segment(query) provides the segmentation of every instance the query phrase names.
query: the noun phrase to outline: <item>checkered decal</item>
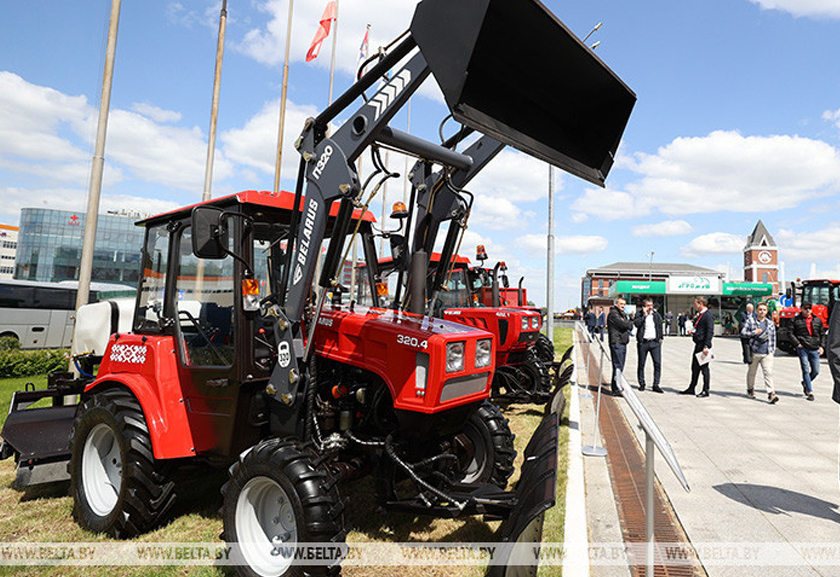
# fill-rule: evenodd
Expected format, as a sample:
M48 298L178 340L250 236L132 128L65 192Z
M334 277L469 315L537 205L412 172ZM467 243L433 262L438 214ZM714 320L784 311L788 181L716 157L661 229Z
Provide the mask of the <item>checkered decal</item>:
M111 348L110 361L115 362L138 364L145 364L147 349L146 345L116 344Z

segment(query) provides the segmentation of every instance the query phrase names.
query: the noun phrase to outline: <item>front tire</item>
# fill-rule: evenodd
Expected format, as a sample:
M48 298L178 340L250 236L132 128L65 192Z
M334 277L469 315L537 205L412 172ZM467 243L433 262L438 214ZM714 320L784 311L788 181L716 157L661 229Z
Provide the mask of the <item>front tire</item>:
M83 403L77 411L71 434L71 460L69 466L71 478L71 493L74 499L73 517L81 527L95 533L105 533L116 538L128 538L144 533L159 523L170 509L175 500L174 484L170 478L171 466L155 460L147 425L140 405L130 392L120 389L110 389L94 395Z
M550 393L551 389L551 381L549 372L546 366L533 351L530 351L521 364L516 366L524 376L521 382L521 388L533 394Z
M467 421L459 435L467 438L471 447L461 458L461 474L457 481L463 483L491 483L505 490L509 477L514 473L514 461L516 454L513 442L514 436L511 432L507 421L496 406L485 400Z
M554 345L547 335L540 333L535 342L535 349L537 357L544 363L552 363L555 358L555 354Z
M281 547L289 547L291 552L297 544L322 543L331 547L343 547L345 535L343 520L343 505L336 486L336 481L314 452L292 439L273 438L261 442L246 453L234 467L230 481L223 488L224 499L223 512L224 538L236 551L239 575L250 577L269 577L315 575L338 575L340 559L330 558L322 565L296 565L281 553Z

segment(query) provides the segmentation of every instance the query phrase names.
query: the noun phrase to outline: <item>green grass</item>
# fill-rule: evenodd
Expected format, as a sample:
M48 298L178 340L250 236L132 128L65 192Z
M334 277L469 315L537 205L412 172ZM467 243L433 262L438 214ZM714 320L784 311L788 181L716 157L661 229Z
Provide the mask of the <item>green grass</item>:
M23 390L28 383L32 383L36 389L45 389L47 386L47 375L40 375L38 376L24 377L0 379L0 428L5 422L7 416L11 399L13 393L19 390ZM50 401L39 401L40 404L34 406L48 405Z
M379 511L373 501L373 481L368 477L341 488L347 507L345 515L349 527L348 542L377 541L492 542L499 522L486 523L477 517L458 519L431 518ZM44 489L21 491L11 488L15 473L14 462L10 459L0 463L0 542L107 542L111 539L82 530L72 519L72 500L68 495L67 482ZM163 527L137 538L136 542L217 542L222 531L220 485L224 482L225 472L208 475L196 475L184 482L179 493L187 496L178 502L173 520ZM140 576L183 576L214 577L227 575L222 569L206 566L116 567L0 567L0 575L93 577ZM564 415L560 431L557 492L557 504L546 513L543 540L547 542L562 542L565 513L565 495L567 474L568 416ZM381 567L345 567L341 574L351 577L363 577L392 574L398 570L402 577L426 577L432 575L479 577L485 573L481 567L428 567L414 566L405 568ZM513 483L517 479L525 446L542 417L541 406L514 404L505 408L505 414L516 437L515 444L518 453ZM33 382L37 389L46 388L46 376L0 380L0 423L4 422L12 392L23 389L26 382ZM572 343L572 333L570 328L556 328L555 347L559 357ZM539 574L553 577L561 574L561 567L542 567Z

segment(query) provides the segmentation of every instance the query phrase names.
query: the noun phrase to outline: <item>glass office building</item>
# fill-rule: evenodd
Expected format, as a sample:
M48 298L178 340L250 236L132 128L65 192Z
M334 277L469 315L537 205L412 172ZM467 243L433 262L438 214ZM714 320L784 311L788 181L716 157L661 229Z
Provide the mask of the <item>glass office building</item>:
M85 225L85 213L39 208L23 208L21 214L15 268L15 279L55 282L67 280L78 280ZM93 261L92 280L136 286L139 272L140 252L143 240L144 229L134 225L146 215L132 213L110 214L99 215Z

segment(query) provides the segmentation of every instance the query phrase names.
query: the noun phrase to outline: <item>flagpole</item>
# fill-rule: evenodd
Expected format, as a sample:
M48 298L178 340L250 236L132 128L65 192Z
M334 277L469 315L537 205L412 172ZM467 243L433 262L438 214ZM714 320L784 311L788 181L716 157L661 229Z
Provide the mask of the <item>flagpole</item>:
M220 16L219 29L212 101L211 108L211 120L210 124L203 196L203 201L209 201L211 198L211 189L217 122L221 76L224 48L227 13L226 8L227 0L223 0Z
M356 278L356 267L358 259L358 243L355 235L352 242L352 261L350 285L350 301L355 300L357 279ZM370 28L370 24L367 24L365 35L362 45L360 48L359 58L357 62L357 68L359 63L363 63L367 58L367 48ZM359 180L362 181L361 175L362 173L362 163L363 157L359 155L357 166Z
M293 10L294 0L289 0L289 7L285 53L281 94L280 115L279 122L277 151L273 192L280 192L280 182L284 128L289 68L290 44Z
M328 104L332 104L333 96L334 71L335 67L336 50L338 29L339 0L335 0L336 10L336 15L334 22L334 29L332 47L332 51L330 71L329 96L329 100Z
M94 155L92 165L82 253L79 271L79 281L77 292L76 309L88 303L93 261L101 189L104 169L104 153L110 104L111 91L121 4L121 0L112 0L105 64Z

